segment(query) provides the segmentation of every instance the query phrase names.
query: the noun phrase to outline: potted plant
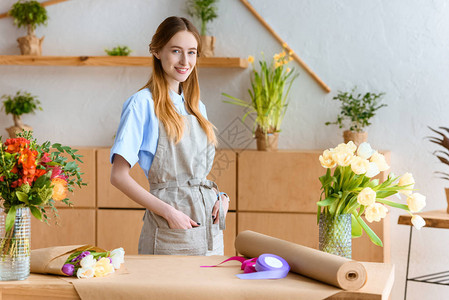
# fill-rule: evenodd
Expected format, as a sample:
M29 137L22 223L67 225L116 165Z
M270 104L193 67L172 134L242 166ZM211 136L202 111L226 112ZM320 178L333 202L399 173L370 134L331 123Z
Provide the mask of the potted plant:
M432 153L439 159L439 161L446 165L449 165L449 137L444 134L443 132L439 131L436 130L430 127L427 127L434 132L440 136L438 137L434 137L430 136L426 137L431 142L441 146L444 150L437 150ZM449 174L444 172L440 172L438 171L434 173L441 175L440 176L440 178L447 180L449 180ZM447 213L449 213L449 188L445 188L446 196L448 205L447 209ZM449 133L449 128L443 127L438 128L444 130Z
M257 149L269 151L277 149L278 137L281 124L285 115L288 104L287 98L292 84L295 78L299 75L285 65L293 59L290 57L291 53L286 53L285 49L280 54L275 54L270 64L263 60L259 61L260 71L257 71L254 65L254 57L250 56L248 59L253 67L251 82L252 89L248 89L251 100L249 103L225 93L221 94L231 99L225 102L245 107L248 110L242 118L243 122L250 113L257 113L254 124L255 128L255 134L257 141Z
M39 2L35 1L17 1L12 7L9 13L14 19L14 24L18 26L18 28L25 26L27 27L27 36L21 37L17 39L22 55L36 55L40 56L42 52L42 48L41 47L44 37L40 38L36 37L35 30L38 25L47 25L47 11Z
M3 105L2 109L5 109L5 114L12 114L14 122L14 126L7 128L8 133L11 138L15 138L17 133L22 132L22 130L30 131L33 129L28 125L23 124L21 119L21 115L30 113L34 113L37 109L42 110L42 107L40 106L40 102L37 98L37 96L32 96L31 93L18 91L15 96L9 95L4 95L0 98L3 99Z
M110 56L129 56L129 54L133 51L126 46L122 46L118 45L120 46L115 47L110 50L109 49L105 49L105 52Z
M388 106L385 104L379 104L385 94L381 93L377 94L368 92L363 95L355 92L356 88L353 88L351 92L343 92L339 91L337 95L333 99L341 102L340 110L341 110L335 122L325 122L326 125L334 124L339 126L339 128L344 128L344 121L349 121L349 130L345 130L343 134L345 143L352 141L358 146L362 143L367 141L367 132L363 129L371 125L370 120L375 115L376 111L385 106Z
M187 11L190 16L195 18L199 20L201 24L200 29L201 40L202 46L202 56L207 57L214 57L215 41L215 36L207 36L207 23L218 17L217 12L217 8L216 4L219 0L189 0L187 3Z

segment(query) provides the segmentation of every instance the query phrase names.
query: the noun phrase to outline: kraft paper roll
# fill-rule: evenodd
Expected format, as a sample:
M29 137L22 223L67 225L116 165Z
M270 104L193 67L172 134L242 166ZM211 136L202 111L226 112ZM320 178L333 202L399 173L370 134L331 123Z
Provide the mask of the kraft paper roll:
M290 266L291 271L325 283L330 284L345 290L357 290L363 287L367 279L366 269L361 263L314 249L252 231L243 231L236 236L235 245L236 250L243 255L249 257L256 257L264 253L271 253L279 256L285 259Z

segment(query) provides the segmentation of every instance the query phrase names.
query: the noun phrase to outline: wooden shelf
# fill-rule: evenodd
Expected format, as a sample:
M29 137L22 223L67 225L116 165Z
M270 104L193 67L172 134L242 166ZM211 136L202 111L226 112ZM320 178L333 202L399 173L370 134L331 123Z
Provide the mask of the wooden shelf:
M21 65L44 66L140 66L147 67L152 65L152 61L151 57L115 56L36 56L14 55L0 55L0 65ZM244 69L248 67L248 61L242 58L228 57L209 57L205 58L199 58L198 65L203 68L240 68Z

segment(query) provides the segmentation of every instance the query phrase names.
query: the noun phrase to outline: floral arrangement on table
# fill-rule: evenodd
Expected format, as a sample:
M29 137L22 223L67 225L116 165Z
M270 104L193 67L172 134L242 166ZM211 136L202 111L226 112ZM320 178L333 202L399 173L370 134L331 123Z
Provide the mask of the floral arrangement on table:
M81 187L87 184L83 182L77 161L82 163L81 156L76 154L77 150L57 143L52 144L48 141L40 145L32 136L32 132L23 131L18 138L8 139L3 143L0 136L0 196L3 200L1 207L7 215L6 220L6 232L10 231L14 222L16 210L21 207L29 207L33 216L40 220L47 222L48 218L46 208L50 208L57 217L57 210L54 205L56 201L60 201L70 206L72 204L67 197L69 191L72 192L74 184ZM74 161L69 161L62 153L69 155Z
M111 251L101 252L97 252L89 249L72 253L67 259L61 270L65 274L68 276L76 276L80 278L103 277L115 272L115 270L120 269L121 264L124 263L124 256L125 252L123 248L118 248Z
M418 193L413 193L415 181L411 173L406 173L399 177L389 174L387 180L381 183L374 176L390 168L384 156L371 148L369 144L365 142L358 147L352 142L339 144L336 148L326 149L319 158L321 165L328 170L320 179L322 192L318 206L318 221L321 214L329 215L335 218L342 214L352 214L352 237L360 237L364 230L375 245L382 246L382 241L366 223L362 218L363 213L368 222L379 221L385 217L388 211L387 206L399 208L408 212L412 217L412 224L418 229L425 225L423 218L415 213L420 211L426 206L426 197ZM385 198L398 194L407 195L406 205ZM335 168L332 175L332 168Z
M232 99L224 102L241 106L247 109L242 119L243 122L249 114L256 113L255 123L256 131L256 136L260 133L265 139L269 133L271 134L280 132L280 128L288 106L287 98L293 81L300 75L286 65L293 59L291 56L293 54L292 50L287 51L288 47L285 43L282 52L274 55L270 63L267 63L265 59L259 60L260 72L256 69L253 56L249 56L248 60L252 65L253 68L251 80L251 89L248 90L251 100L251 102L244 101L225 93L221 94Z

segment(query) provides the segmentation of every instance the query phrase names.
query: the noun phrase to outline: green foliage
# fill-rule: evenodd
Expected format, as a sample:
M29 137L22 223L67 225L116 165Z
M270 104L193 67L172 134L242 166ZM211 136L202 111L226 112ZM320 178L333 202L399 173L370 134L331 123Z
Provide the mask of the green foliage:
M339 128L343 128L345 120L350 121L349 130L358 132L362 132L364 128L372 124L368 121L373 117L374 117L377 110L388 105L384 104L379 104L385 94L386 93L381 93L377 94L373 93L360 94L355 94L356 87L350 93L339 91L338 95L333 98L333 100L341 101L341 110L335 122L325 122L326 125L334 124L339 126Z
M204 36L207 31L207 23L218 17L217 12L217 8L216 4L219 0L187 0L187 11L190 16L198 19L201 23L201 27L200 34Z
M77 163L82 163L81 155L75 154L78 150L56 143L52 144L47 141L40 146L32 136L32 132L22 131L16 139L10 139L3 143L0 136L0 198L4 199L0 205L7 214L6 227L7 232L13 225L16 209L22 207L30 207L31 213L37 218L46 222L48 221L47 210L49 207L56 217L58 212L53 199L55 197L53 188L55 178L66 182L66 187L68 191L73 191L73 186L77 185L80 187L87 185L81 178L82 173ZM64 204L72 205L68 198L60 199ZM71 157L70 161L67 157Z
M107 49L105 49L105 52L110 56L127 56L133 51L126 46L122 46L118 45L120 46L115 47L111 50Z
M435 133L439 135L439 136L435 137L429 136L426 137L429 141L438 145L442 147L444 149L442 150L437 150L432 153L437 157L440 162L447 166L449 166L449 137L447 136L441 131L436 130L430 127L427 127ZM442 179L449 180L449 174L444 172L438 172L438 171L434 173L441 175L440 178ZM449 128L443 127L439 127L439 129L442 129L449 133Z
M251 79L251 87L253 88L248 90L251 98L251 102L247 102L225 93L221 94L231 99L230 101L224 101L224 102L241 106L248 109L243 117L243 122L249 114L256 113L255 125L259 126L265 134L270 133L279 132L284 117L288 106L287 100L290 89L293 82L299 75L285 66L291 59L284 52L275 55L273 61L269 64L264 60L259 61L260 72L255 69L253 63L253 76ZM250 57L252 63L254 58Z
M48 19L46 10L39 2L35 1L24 1L20 0L13 5L9 13L14 19L14 24L19 27L26 26L30 26L33 31L35 30L38 25L47 25L47 19Z
M42 111L42 107L40 106L40 102L37 98L37 96L32 96L31 93L18 91L14 97L10 95L4 95L0 98L4 100L2 109L5 109L6 114L11 114L17 116L30 113L34 113L38 109Z

